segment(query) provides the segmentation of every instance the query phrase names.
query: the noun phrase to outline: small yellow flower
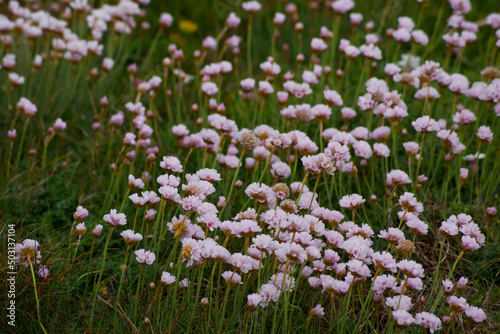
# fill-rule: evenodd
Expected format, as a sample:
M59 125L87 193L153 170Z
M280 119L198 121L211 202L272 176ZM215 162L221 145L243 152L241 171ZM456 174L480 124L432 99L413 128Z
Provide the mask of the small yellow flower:
M198 25L194 22L187 20L183 20L182 18L179 22L179 27L182 32L189 34L194 32L197 31L198 27Z

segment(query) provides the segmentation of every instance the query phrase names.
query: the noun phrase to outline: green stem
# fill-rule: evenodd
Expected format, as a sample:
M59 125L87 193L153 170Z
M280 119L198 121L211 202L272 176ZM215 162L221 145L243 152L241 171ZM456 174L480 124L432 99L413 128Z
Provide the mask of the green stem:
M251 42L252 34L253 18L253 14L250 14L249 18L247 34L247 65L250 78L252 75L252 62L251 47L252 43Z
M103 271L106 258L107 250L109 243L110 238L112 229L114 227L110 226L106 239L105 247L104 248L104 252L98 279L97 284L97 285L94 290L93 294L94 294L91 312L91 315L89 323L92 325L93 318L95 307L97 297L101 283L102 273Z
M47 334L47 333L43 325L41 320L40 309L39 301L38 296L34 271L32 261L31 263L31 258L28 257L29 265L30 263L30 268L32 276L34 287L34 291L37 309L37 314L39 323L41 328L45 334Z

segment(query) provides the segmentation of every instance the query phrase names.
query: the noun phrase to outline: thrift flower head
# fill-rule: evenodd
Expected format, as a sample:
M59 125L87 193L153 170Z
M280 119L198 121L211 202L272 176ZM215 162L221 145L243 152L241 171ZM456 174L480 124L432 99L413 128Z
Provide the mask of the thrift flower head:
M126 215L123 213L117 213L117 209L111 209L109 214L104 215L103 220L107 222L111 227L115 227L121 225L125 225L127 222Z
M429 330L430 332L431 333L442 328L441 320L435 315L431 313L427 312L416 313L415 318L416 319L415 323L425 329Z
M88 210L82 207L83 206L78 206L74 214L73 215L74 220L77 221L81 221L85 219L88 215L89 214Z
M405 184L411 183L411 181L408 175L404 172L400 170L392 170L391 172L387 174L386 183L389 186L395 187L402 186Z
M249 14L253 14L260 10L262 6L261 5L258 1L246 1L248 2L243 2L242 5L243 10Z
M408 311L413 305L409 296L403 295L395 295L395 296L387 298L386 301L386 305L394 310L401 310Z
M16 255L15 259L16 263L21 263L25 265L25 267L29 267L30 261L34 265L40 263L39 259L41 258L41 254L39 250L39 244L37 241L30 239L26 239L21 243L17 243L15 247Z
M366 200L362 198L363 197L358 194L354 194L350 195L347 195L343 196L339 202L340 206L347 209L352 210L359 208Z
M160 163L160 167L170 173L183 172L183 168L178 158L171 156L164 156L162 161Z
M480 308L473 306L469 306L465 311L465 313L468 319L474 323L479 323L484 321L487 317L484 311Z
M400 310L393 311L392 314L397 326L401 328L405 328L408 327L414 323L415 323L415 320L411 314L405 310L399 309Z
M44 265L41 265L37 272L40 278L41 277L43 279L47 279L49 277L50 273L49 269Z
M133 245L142 240L143 238L141 234L139 233L134 233L134 231L129 229L122 232L120 234L128 245Z
M418 277L423 278L424 276L424 270L421 264L418 263L412 260L402 260L397 263L397 267L402 271L402 273L409 277Z
M312 309L311 309L310 313L309 313L311 317L315 318L319 318L324 316L325 314L324 308L320 305L322 304L319 304Z
M101 237L100 236L102 232L103 226L101 224L97 224L99 225L96 225L92 231L92 236L95 238Z
M140 249L135 251L136 259L139 263L144 264L150 265L154 262L156 258L155 254L151 251L145 251L144 249Z
M251 310L252 310L256 309L259 304L262 300L262 298L260 294L254 293L247 296L247 308Z

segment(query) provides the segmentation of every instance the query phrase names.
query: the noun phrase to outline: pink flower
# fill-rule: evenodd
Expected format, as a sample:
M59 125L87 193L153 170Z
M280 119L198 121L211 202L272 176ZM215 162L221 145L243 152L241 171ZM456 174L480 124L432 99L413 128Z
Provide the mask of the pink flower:
M497 209L494 207L489 207L487 208L486 209L486 215L491 218L492 218L496 217L497 213Z
M476 135L478 139L482 142L487 144L492 142L493 138L493 134L489 127L485 126L480 126L478 130Z
M198 207L202 204L202 199L201 201L199 197L193 195L185 197L181 200L181 204L184 210L193 212L197 211Z
M291 168L288 164L281 162L276 162L271 165L271 175L275 178L280 179L280 180L288 178L291 174Z
M352 45L349 45L345 47L344 52L345 54L348 58L353 59L357 57L361 52L358 48Z
M375 46L373 45L375 44L371 44L367 45L363 45L359 47L359 49L367 59L380 60L382 59L382 53L379 47Z
M218 92L218 88L216 84L208 81L203 83L202 82L201 89L206 95L210 96L214 96Z
M324 308L320 305L322 304L317 304L312 310L311 308L310 315L312 317L319 318L324 316L325 314Z
M373 146L373 150L376 157L389 157L390 155L390 150L386 144L380 143L375 143Z
M388 252L382 251L384 252L377 252L372 255L372 259L377 270L379 269L387 271L396 272L397 272L396 265L396 263L394 257Z
M397 267L402 271L402 273L409 277L418 277L423 278L424 276L424 270L421 264L418 263L412 260L402 260L397 263Z
M40 246L37 240L30 239L26 239L21 243L16 243L15 248L16 255L15 259L16 263L22 263L26 267L30 267L30 260L33 266L41 262L38 260L41 258L41 254L39 250Z
M343 121L348 121L352 119L356 116L356 112L354 109L347 107L345 107L341 109L341 112Z
M426 33L422 30L415 30L411 32L412 37L415 43L426 46L429 42L429 38Z
M423 87L416 92L414 96L417 99L423 101L427 100L429 101L433 101L437 99L441 96L437 90L433 87ZM428 119L428 116L424 116L422 117L427 117Z
M393 108L387 108L383 113L383 119L387 119L391 122L398 122L408 116L408 113L406 109L398 106L394 106Z
M171 285L171 284L175 283L176 279L176 277L165 271L163 271L161 276L161 280L160 283L165 286Z
M404 194L400 196L399 201L400 205L408 212L412 212L411 213L415 212L419 213L423 211L423 207L422 203L418 202L415 197L413 193L405 192Z
M129 175L128 180L128 187L131 189L142 189L146 186L145 185L141 178L136 178L132 175Z
M416 314L415 319L416 319L415 323L425 329L429 329L430 333L434 333L434 331L441 329L442 326L441 321L437 316L428 312L422 312Z
M160 187L158 191L162 196L164 199L170 202L179 202L181 198L178 192L177 188L170 186L166 185L161 187Z
M457 94L464 94L468 91L470 82L469 81L465 76L461 74L455 73L456 74L451 74L449 78L450 82L448 86L449 90L454 93Z
M413 219L408 219L405 223L408 228L410 229L411 233L417 236L422 236L427 235L429 227L426 223L417 218L411 218Z
M244 11L251 15L254 14L261 9L262 6L261 5L258 1L248 1L242 3L242 7Z
M38 111L36 105L34 104L29 100L23 97L21 97L16 106L17 110L24 112L25 116L28 118L32 118L37 112Z
M397 310L392 312L392 315L395 321L397 326L403 328L409 327L411 324L415 323L415 320L412 315L408 312L404 310Z
M276 12L274 17L273 20L273 24L278 27L282 25L285 21L286 19L286 15L282 13L278 12Z
M255 293L254 293L247 296L247 308L251 309L252 310L256 309L259 304L262 300L262 298L259 294Z
M272 84L267 81L259 81L258 85L259 87L259 89L258 90L261 95L267 96L273 93L274 91Z
M245 79L240 81L240 85L243 90L249 92L247 91L252 91L255 86L255 80L252 78L247 78Z
M369 260L373 254L371 247L373 243L370 239L366 239L358 235L354 235L356 236L351 237L343 242L339 247L343 249L349 254L356 258L365 262Z
M452 294L453 293L454 285L452 281L448 279L446 279L442 281L444 293L448 295Z
M469 306L465 311L465 313L468 319L477 324L478 323L483 322L487 317L484 311L480 308L473 306Z
M171 14L167 13L162 13L160 16L159 22L160 24L161 25L168 28L171 26L174 20L173 16Z
M457 282L457 289L459 290L463 290L467 284L468 283L468 279L465 277L461 277Z
M411 181L408 175L404 172L400 170L392 170L391 172L387 174L386 183L389 186L395 187L402 186L405 184L411 183Z
M440 130L437 122L433 119L428 116L423 116L419 118L418 118L414 121L412 123L413 126L417 132L426 133L428 133Z
M386 126L380 126L373 130L373 131L370 135L371 138L376 140L380 142L386 142L388 139L391 132L390 128Z
M323 122L327 121L330 117L332 113L331 108L326 105L323 104L319 104L312 107L311 111L317 121L323 121Z
M139 263L144 264L150 265L154 262L156 258L155 254L151 251L145 251L144 249L140 249L135 251L136 259Z
M102 232L103 226L101 224L97 224L99 225L96 225L92 231L92 236L95 238L101 237L100 236Z
M271 76L272 77L278 75L281 71L281 67L276 63L271 61L267 61L265 62L260 64L260 67L267 76Z
M38 269L37 274L43 279L47 279L49 277L50 273L49 269L44 265L43 265Z
M462 242L461 247L462 251L463 251L466 253L470 253L480 248L480 245L475 238L472 237L467 235L463 235L461 239Z
M213 51L216 49L217 45L217 41L213 37L209 36L202 41L202 45L203 49L211 51ZM208 93L207 95L209 95Z
M423 288L423 283L421 279L417 277L413 278L406 278L406 288L407 288L411 291L421 291Z
M144 218L145 222L150 223L155 219L156 214L156 210L152 209L148 209Z
M336 12L342 14L344 14L349 11L353 9L355 5L353 0L337 0L331 3L331 5L332 9Z
M117 213L117 209L111 209L109 214L104 215L103 220L107 222L111 227L115 227L121 225L125 225L127 222L126 215L123 213Z
M243 282L241 280L241 275L240 275L237 273L230 271L225 271L221 276L223 277L227 284L233 286L237 284L243 284Z
M168 186L172 187L177 188L180 184L179 178L173 175L164 174L157 177L157 182L162 186Z
M362 198L363 197L358 194L354 194L350 195L347 195L343 196L339 202L340 206L349 210L353 210L359 208L366 200Z
M325 155L333 161L336 162L348 162L351 158L349 148L348 146L335 141L330 141L327 148L325 150Z
M405 240L405 238L404 234L400 229L396 228L389 228L388 231L384 230L380 231L379 237L385 239L388 243L397 245L398 244L400 240Z
M395 40L400 43L408 42L411 38L411 34L410 31L405 28L400 28L396 30L395 30L392 35Z
M399 310L408 311L413 305L409 296L403 295L395 295L395 296L387 298L386 301L386 305L394 310Z
M114 60L110 58L104 58L102 64L103 69L106 71L111 71L114 65Z
M160 167L167 171L168 172L172 173L177 172L182 172L183 168L178 158L171 156L164 156L162 161L160 163Z
M88 210L82 207L83 206L78 206L74 214L73 215L74 220L77 221L81 221L85 219L89 214Z
M53 129L57 132L59 132L65 129L66 129L67 125L61 118L57 118L53 126Z
M364 277L370 277L371 275L370 270L366 264L359 260L355 259L348 261L347 265L350 271L353 275L353 276L361 278Z
M465 298L461 297L460 298L456 296L450 296L448 299L448 303L450 306L453 312L462 312L466 311L469 307L468 303L467 303Z
M235 28L240 24L241 20L234 12L231 12L227 18L225 22L227 26L228 26L231 28Z
M381 294L385 292L386 290L390 290L394 289L397 285L397 282L395 277L391 275L389 275L383 274L385 275L380 275L375 278L372 289L374 291Z
M17 133L16 129L12 129L14 130L8 130L8 138L11 142L15 141L16 137L17 137Z
M440 234L446 237L450 237L454 236L458 234L458 227L456 224L456 223L449 221L443 221L439 230Z
M401 68L397 65L392 63L387 63L384 69L385 74L390 77L391 77L401 72Z
M316 53L320 53L327 49L328 46L327 45L323 40L324 39L317 38L313 38L311 41L311 47L312 51Z
M356 156L360 157L364 159L369 159L371 158L373 153L371 148L369 144L367 142L363 140L359 140L352 145L353 148Z
M261 300L260 305L264 307L268 305L271 302L275 302L278 300L280 293L280 289L278 289L275 285L271 283L266 283L268 284L263 284L259 289L259 294L261 298Z
M351 24L355 25L359 25L363 19L363 15L359 13L351 13L349 17L350 17L350 20Z
M128 245L133 245L142 240L143 238L141 234L139 233L134 233L134 231L130 229L122 232L120 234Z
M86 233L86 229L85 224L86 223L82 222L78 224L77 224L75 228L77 234L80 235L80 236L85 234Z
M312 156L305 156L301 158L303 165L305 170L313 174L326 173L324 174L332 175L335 170L333 163L324 153L320 153L320 154Z

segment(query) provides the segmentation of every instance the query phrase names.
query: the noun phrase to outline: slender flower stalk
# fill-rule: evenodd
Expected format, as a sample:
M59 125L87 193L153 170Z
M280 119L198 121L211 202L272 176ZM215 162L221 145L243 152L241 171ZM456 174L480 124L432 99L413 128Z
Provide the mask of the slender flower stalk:
M106 259L107 251L111 234L113 227L111 226L110 225L106 239L105 246L103 252L103 257L96 286L94 286L93 297L90 320L89 321L91 325L93 321L93 319L96 301L98 296L101 285L102 274L104 270L104 266Z
M42 323L41 318L40 311L40 307L37 289L36 282L36 280L34 272L32 260L29 256L28 258L30 269L32 276L33 281L35 298L36 302L37 314L39 324L42 330L45 334L47 334L47 332L45 328Z

